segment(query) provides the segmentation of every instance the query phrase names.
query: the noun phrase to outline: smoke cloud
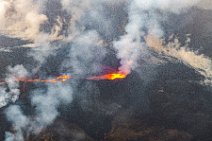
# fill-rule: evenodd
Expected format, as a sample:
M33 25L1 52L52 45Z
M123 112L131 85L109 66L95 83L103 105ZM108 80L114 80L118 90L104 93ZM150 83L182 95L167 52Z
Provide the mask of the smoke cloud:
M8 67L8 73L6 75L5 83L4 80L0 87L1 94L0 97L0 108L6 105L11 102L15 102L18 98L20 94L19 86L19 82L17 82L17 78L22 78L27 76L28 74L27 70L21 65L18 65L14 67Z
M47 12L48 2L40 0L39 1L29 0L0 0L0 34L14 38L19 38L23 40L31 40L30 45L33 46L28 53L36 63L31 66L33 66L31 74L35 74L39 72L42 65L45 65L50 55L57 55L57 50L63 50L65 55L59 67L62 70L68 66L71 66L70 72L74 75L83 77L89 74L97 73L101 71L101 64L109 52L107 50L112 47L117 52L116 56L120 61L119 71L128 74L140 66L139 62L140 58L148 61L152 49L160 54L162 53L180 60L187 65L195 69L209 80L211 80L212 74L212 62L209 58L187 49L187 46L181 47L178 41L164 45L161 40L163 39L164 33L161 23L166 18L162 13L170 13L179 14L187 10L193 6L204 7L202 3L198 0L116 0L118 1L110 0L78 0L80 1L72 0L51 1L59 3L58 10L56 15L51 15ZM60 83L52 85L48 84L43 88L39 88L30 92L31 96L31 103L35 108L35 116L32 117L24 114L21 107L17 105L9 106L6 110L6 115L9 121L13 124L14 132L5 132L6 141L23 141L31 134L39 134L44 128L53 123L59 114L58 108L62 104L68 104L72 101L73 89L70 83L65 84ZM15 102L20 95L19 84L16 80L17 77L25 77L29 75L28 70L26 70L22 64L14 67L9 67L6 77L6 82L0 88L0 108L11 102ZM114 10L126 5L126 16L119 19L110 18L113 13L107 9L108 4ZM115 30L114 25L120 22L120 20L126 21L117 26ZM113 29L120 33L114 33ZM49 30L44 29L48 26Z
M134 0L129 3L128 12L128 19L129 21L125 28L126 35L123 35L118 41L114 41L114 47L117 51L117 58L121 59L121 64L120 71L126 72L129 73L129 72L137 67L136 63L141 56L146 56L147 52L145 48L146 48L146 45L142 38L146 34L152 34L160 39L163 35L163 30L159 22L163 19L163 15L157 14L158 12L156 11L166 12L170 12L175 13L177 14L198 3L198 0L191 1L187 0L186 1L182 0Z
M212 1L210 0L202 0L204 1L199 1L198 5L197 6L202 9L211 10L212 8Z
M10 106L6 111L6 115L8 119L13 125L15 132L15 134L9 133L11 132L6 132L6 140L4 141L24 141L23 132L29 124L29 120L22 112L19 106ZM15 121L14 119L15 116Z
M10 107L6 109L6 114L8 121L12 122L14 133L6 132L5 136L6 140L4 141L25 141L23 140L27 138L32 134L39 134L42 130L44 128L52 123L56 118L59 114L57 109L60 105L61 103L66 104L70 103L72 100L72 88L69 86L62 84L58 84L55 86L49 85L47 92L46 92L41 89L42 90L37 90L33 92L32 103L32 105L36 107L35 110L36 114L35 117L28 116L23 113L20 106L16 105Z
M0 19L1 21L0 26L0 30L1 34L4 34L17 37L29 39L35 39L36 37L40 32L40 26L45 22L47 21L47 17L43 14L40 13L39 5L38 5L34 2L31 0L1 0L0 3Z

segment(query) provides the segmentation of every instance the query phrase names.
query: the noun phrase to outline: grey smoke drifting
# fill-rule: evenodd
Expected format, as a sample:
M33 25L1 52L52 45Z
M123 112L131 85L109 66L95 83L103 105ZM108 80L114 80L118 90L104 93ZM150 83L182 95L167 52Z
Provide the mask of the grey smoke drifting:
M31 0L1 0L0 3L0 22L1 20L0 28L0 33L12 36L24 38L29 39L35 39L36 37L40 32L40 27L47 19L47 17L43 14L40 13L39 5L38 5L34 2Z
M15 133L13 134L9 132L6 132L5 137L6 138L5 141L24 141L23 132L23 131L27 129L27 126L29 126L29 120L22 112L19 106L11 106L6 110L6 114L8 119L13 125L13 127L15 131ZM15 117L15 121L14 119Z
M205 72L199 71L203 76L211 77L211 71L206 68L211 64L211 60L202 56L196 54L183 48L178 50L172 47L170 51L163 49L161 45L156 50L154 45L150 44L150 40L146 40L148 36L153 36L159 40L163 39L164 32L161 23L166 17L161 13L172 13L179 14L194 6L202 7L203 4L198 0L120 0L116 1L112 0L78 0L70 0L52 1L52 3L56 2L59 6L58 11L56 11L57 15L50 15L52 9L47 9L48 5L48 1L20 0L0 0L0 33L10 37L30 41L30 44L22 46L31 48L27 55L31 56L36 63L31 69L34 71L29 74L35 74L39 71L41 67L45 65L49 57L53 55L57 55L57 50L64 49L66 54L61 62L60 70L62 70L68 66L71 66L70 72L75 75L83 77L89 74L101 72L101 64L107 54L107 49L111 47L115 50L117 59L120 59L120 65L119 70L128 74L133 70L140 67L139 60L142 59L148 62L152 50L160 52L163 51L168 56L172 56L188 64L195 69L205 69ZM6 110L7 119L13 124L14 133L7 132L5 136L7 141L22 141L32 133L37 134L53 122L59 114L58 108L62 104L69 104L72 100L73 89L70 83L65 84L61 84L46 85L45 88L39 88L29 93L33 95L31 98L31 103L35 108L35 116L31 117L23 113L20 106L9 106ZM28 75L27 71L22 64L13 68L9 67L6 79L7 86L0 87L0 108L11 102L15 102L20 94L19 85L15 79L18 77L24 77ZM127 17L123 17L119 19L113 19L112 16L117 14L106 9L109 5L112 9L121 8L126 9ZM203 64L197 64L188 59L191 56ZM120 20L127 21L127 23L123 22L121 25L115 26ZM51 30L44 30L47 24ZM114 33L114 27L118 27L115 30L121 33ZM113 36L113 38L104 38L107 36ZM6 91L8 86L9 91Z
M9 66L8 69L8 73L6 75L5 82L2 83L0 87L1 94L0 97L0 108L6 105L10 102L15 102L18 98L20 94L19 86L19 82L17 82L17 78L22 78L27 76L28 74L27 70L21 65L18 65L14 67ZM6 84L7 86L7 87L5 86ZM8 86L8 91L7 89Z
M4 141L24 141L25 138L28 138L29 135L34 134L39 134L42 130L44 128L53 122L59 114L57 109L60 105L61 104L66 104L71 102L72 100L72 88L69 86L62 84L59 84L55 85L49 85L47 92L42 91L44 90L39 90L33 91L32 101L32 105L36 107L35 110L36 115L32 117L28 116L24 114L23 113L20 106L16 105L14 106L10 106L10 107L6 109L6 115L9 121L12 123L14 132L12 133L8 132L7 131L5 136L6 140Z
M128 73L132 70L136 68L138 66L137 62L140 57L145 56L149 53L148 52L146 48L147 46L145 42L143 41L142 37L144 38L145 34L151 34L159 38L163 37L163 29L161 28L160 21L163 20L163 16L159 14L158 13L157 15L158 11L164 12L168 12L179 13L196 4L197 4L198 0L191 1L189 0L186 1L182 0L133 0L129 2L128 13L128 19L129 21L125 28L125 30L126 34L120 37L120 40L114 42L114 47L117 51L117 57L122 60L121 61L121 66L119 69L124 72Z
M69 53L69 59L65 60L63 64L63 66L72 66L73 75L74 74L80 76L82 76L86 74L92 73L100 71L101 60L102 60L106 53L104 42L100 37L96 31L91 31L87 32L86 34L86 32L77 37L73 42L73 43L70 48Z

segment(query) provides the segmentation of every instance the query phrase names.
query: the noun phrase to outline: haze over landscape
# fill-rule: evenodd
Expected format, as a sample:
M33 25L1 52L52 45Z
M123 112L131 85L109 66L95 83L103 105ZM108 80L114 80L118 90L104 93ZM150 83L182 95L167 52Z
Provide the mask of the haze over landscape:
M212 42L212 0L207 0L0 0L0 141L212 141L212 52L211 48Z

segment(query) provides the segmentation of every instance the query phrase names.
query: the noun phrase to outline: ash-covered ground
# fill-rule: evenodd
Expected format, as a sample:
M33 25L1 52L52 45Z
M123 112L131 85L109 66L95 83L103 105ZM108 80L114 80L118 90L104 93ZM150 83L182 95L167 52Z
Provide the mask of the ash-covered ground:
M0 141L212 141L212 52L211 48L212 42L212 3L208 0L119 0L115 1L109 0L89 0L85 1L63 0L0 0L0 113ZM51 79L64 74L72 76L68 81L52 83L19 81L18 78L41 79ZM98 76L113 72L114 70L126 74L126 78L114 80L98 79L87 79L91 76Z

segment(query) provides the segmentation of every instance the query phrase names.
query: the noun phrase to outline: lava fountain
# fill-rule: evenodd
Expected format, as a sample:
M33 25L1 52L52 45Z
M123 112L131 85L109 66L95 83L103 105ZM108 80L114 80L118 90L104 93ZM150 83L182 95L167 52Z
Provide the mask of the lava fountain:
M119 71L115 72L114 72L106 74L95 76L91 76L86 79L90 80L112 80L110 81L114 80L123 79L127 77L127 74Z

